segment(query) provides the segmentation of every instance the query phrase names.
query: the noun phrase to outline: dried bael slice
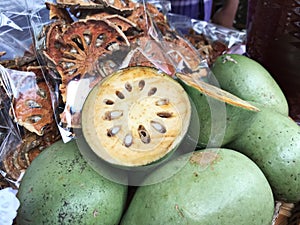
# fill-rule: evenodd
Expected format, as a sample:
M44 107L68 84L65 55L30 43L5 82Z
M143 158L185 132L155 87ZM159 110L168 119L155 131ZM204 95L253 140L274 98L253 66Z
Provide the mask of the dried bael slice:
M46 58L48 68L55 68L63 57L63 53L65 48L66 48L62 36L65 31L70 25L62 21L57 21L47 26L45 31L46 35L46 47L44 51L43 50L43 54Z
M49 10L49 19L51 20L53 19L67 21L65 22L72 23L73 21L73 20L68 11L64 8L58 7L57 4L52 3L48 2L45 2L46 6Z
M144 36L142 37L136 38L136 43L132 44L132 48L133 48L128 54L124 60L123 63L124 66L144 66L153 67L161 70L171 76L175 74L176 70L176 69L173 64L173 63L168 57L163 50L162 47L161 43L158 42L152 39L152 38L148 36Z
M133 39L134 37L139 35L140 31L137 25L137 24L126 18L117 14L110 14L107 12L101 12L101 13L89 15L87 18L90 19L94 19L96 20L101 19L99 20L103 19L107 20L111 22L121 29L129 40Z
M215 40L213 41L209 39L203 34L199 34L192 30L190 30L190 32L184 36L197 50L202 58L206 60L208 65L211 66L215 61L217 57L225 53L229 50L227 46L223 43L221 41Z
M35 133L41 136L44 134L44 129L51 124L54 120L53 116L53 112L51 104L51 98L49 90L47 84L44 82L40 82L34 87L27 90L23 93L20 93L20 96L14 100L14 112L18 123L23 126L30 131Z
M164 49L166 50L166 54L171 58L179 71L184 72L194 72L199 70L202 60L203 60L195 48L186 40L174 32L175 33L171 36L172 37L164 35ZM167 32L170 36L171 31Z
M146 2L146 7L142 4L136 4L136 5L131 15L127 17L130 20L137 24L139 28L145 32L145 34L147 34L149 30L150 23L150 19L151 19L156 22L165 23L167 23L166 19L163 13L160 12L153 4L147 3Z
M153 68L147 67L128 67L113 74L103 80L95 86L88 96L84 104L82 112L82 132L85 139L93 152L105 161L118 166L133 167L148 165L164 158L172 153L182 141L188 131L191 115L191 105L188 96L182 87L173 79L168 75Z
M64 7L62 8L71 7L77 7L87 9L93 9L95 8L100 9L104 8L104 4L95 3L94 1L86 0L56 0L57 3L59 7Z
M97 0L97 2L104 4L106 7L107 11L111 11L113 13L124 15L130 15L133 11L135 7L136 3L130 0Z
M61 139L59 131L55 123L52 123L44 132L43 136L39 136L34 133L25 131L25 133L20 142L17 146L7 145L7 153L4 158L2 162L2 166L0 168L4 170L9 178L16 181L20 179L22 175L26 170L34 159L47 147L48 147L57 141Z
M108 53L119 47L123 44L129 45L128 41L126 37L122 31L116 26L108 21L100 20L89 20L85 21L79 21L74 23L64 32L63 37L64 42L68 47L64 53L64 57L61 62L63 69L63 83L65 79L67 83L76 76L80 76L80 78L92 70L95 60L100 56Z

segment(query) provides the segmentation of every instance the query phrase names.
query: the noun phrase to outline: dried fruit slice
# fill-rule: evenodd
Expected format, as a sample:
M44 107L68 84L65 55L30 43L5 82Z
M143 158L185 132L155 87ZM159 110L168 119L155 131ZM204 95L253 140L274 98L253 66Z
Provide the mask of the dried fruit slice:
M44 82L40 82L37 86L27 90L26 92L20 94L20 95L14 102L14 112L18 123L23 126L30 131L35 133L39 135L43 135L45 127L50 124L54 121L53 117L53 113L51 103L51 98L49 90L47 84Z
M222 42L217 40L213 41L208 39L204 34L199 34L192 30L189 33L184 36L197 50L202 58L206 60L208 65L211 66L215 61L217 57L227 52L228 51L228 47L223 43Z
M50 20L54 19L66 21L66 22L71 23L73 22L73 20L70 15L67 9L56 6L58 5L53 3L47 2L46 1L46 5L49 10L49 18Z
M173 63L168 57L162 49L162 45L148 36L144 36L142 37L136 38L136 43L132 44L132 46L136 45L128 54L124 60L122 65L137 66L147 66L156 68L161 70L169 75L174 75L176 70L173 64Z
M107 10L107 11L111 11L113 13L124 15L128 15L132 13L136 4L136 3L130 0L97 0L97 2L98 2L105 5Z
M63 32L66 30L69 25L68 23L68 25L61 21L57 21L49 25L46 29L46 34L47 32L46 39L46 50L42 52L48 61L48 63L47 63L50 68L55 67L63 57L63 51L65 48L62 37Z
M115 14L110 14L106 12L102 12L102 13L90 15L88 18L91 19L104 19L108 20L113 23L117 26L124 32L131 28L136 28L137 26L135 23L122 16Z
M163 13L160 12L153 4L147 3L146 2L146 7L142 4L137 4L134 10L131 15L127 17L130 20L137 24L139 28L145 32L146 35L148 31L150 24L150 20L149 16L155 22L166 23L166 19Z
M126 69L121 70L106 78L101 82L91 91L84 104L82 112L82 128L83 136L93 152L106 161L116 165L132 167L147 165L155 162L163 158L176 149L183 139L188 129L191 116L191 107L188 96L184 90L176 81L166 74L152 68L146 67L130 67Z
M64 8L67 7L77 7L85 9L92 9L96 8L100 9L104 8L104 4L94 3L94 1L86 0L58 0L56 1L58 5L59 6Z
M20 143L16 146L8 145L8 152L3 160L2 165L2 169L6 172L8 177L14 180L20 179L21 174L25 171L34 159L47 147L51 145L57 141L61 138L59 131L55 123L52 123L44 132L44 136L39 136L34 133L30 132L26 132L20 141Z
M201 65L201 61L202 61L201 57L195 48L188 42L184 39L178 35L174 34L174 39L170 40L164 36L165 41L164 44L164 49L168 52L166 52L170 57L173 61L178 69L183 72L184 71L195 71L199 70L199 66Z
M64 93L66 93L67 84L73 79L81 79L84 75L95 76L97 73L93 70L98 57L102 57L120 48L120 46L129 46L129 43L124 33L114 24L106 20L85 20L75 22L70 25L67 30L63 33L62 38L65 47L63 50L63 56L60 60L56 68L62 78L62 84L60 87L63 96L63 100L66 101Z

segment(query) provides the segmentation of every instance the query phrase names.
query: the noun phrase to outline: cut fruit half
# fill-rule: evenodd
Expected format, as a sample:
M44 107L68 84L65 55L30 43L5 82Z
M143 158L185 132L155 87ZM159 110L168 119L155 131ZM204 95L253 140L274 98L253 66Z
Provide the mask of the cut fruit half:
M182 141L188 130L191 118L191 106L188 95L179 83L166 74L150 67L130 67L113 74L103 80L95 86L89 94L84 104L82 111L82 133L87 143L95 154L104 160L115 165L129 167L145 166L161 160L175 150Z

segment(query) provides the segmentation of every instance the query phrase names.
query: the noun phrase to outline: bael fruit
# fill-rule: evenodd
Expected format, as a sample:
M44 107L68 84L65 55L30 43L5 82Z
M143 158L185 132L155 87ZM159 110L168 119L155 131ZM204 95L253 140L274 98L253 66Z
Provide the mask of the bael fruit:
M21 183L17 196L21 203L15 223L22 225L56 225L63 224L67 225L82 224L98 224L113 225L118 224L124 209L127 193L127 187L110 181L104 178L94 171L81 156L74 140L65 144L60 140L43 151L32 163L26 171Z
M211 67L211 69L221 88L247 101L255 102L266 107L270 108L283 114L288 116L288 104L286 99L282 91L276 82L268 71L264 67L254 60L242 55L234 54L226 54L219 56Z
M271 109L260 107L261 111L256 114L250 127L233 142L228 144L227 147L234 149L243 153L253 160L261 169L264 173L270 184L274 193L275 199L287 202L296 202L300 201L300 128L295 121L290 118L279 113Z
M114 165L124 167L137 167L152 164L165 158L175 151L184 138L188 130L191 117L191 105L188 96L183 88L173 79L168 75L153 68L147 67L130 67L114 73L97 84L89 94L84 104L82 111L82 133L87 143L95 154L102 159Z
M173 176L158 183L152 185L139 187L136 192L121 222L121 225L180 225L184 224L195 225L203 224L208 225L214 225L218 224L227 225L267 225L271 224L274 208L274 202L272 192L268 182L259 168L250 159L238 152L228 149L207 149L204 151L200 151L184 155L177 159L166 164L147 178L156 180L155 176L162 176L170 170L174 170L183 161L188 161L182 169Z

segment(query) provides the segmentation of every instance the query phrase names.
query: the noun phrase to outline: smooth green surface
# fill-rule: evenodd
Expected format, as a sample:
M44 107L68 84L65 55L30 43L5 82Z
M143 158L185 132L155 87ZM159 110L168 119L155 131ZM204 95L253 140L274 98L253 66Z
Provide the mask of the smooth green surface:
M138 189L120 225L183 225L187 224L192 225L257 225L270 225L272 218L274 207L273 195L270 187L265 177L258 167L247 157L235 151L227 149L206 149L206 156L212 156L213 161L206 160L202 157L203 152L194 153L191 160L177 173L173 176L159 183L148 186L143 186ZM188 154L183 157L173 161L160 169L147 179L155 179L156 176L161 176L171 170L175 171Z
M272 110L272 109L261 108L261 112L257 113L250 127L236 140L228 145L228 147L236 149L248 156L261 168L268 180L273 190L275 196L277 200L282 200L288 202L296 202L300 201L300 127L290 118Z
M127 193L127 186L114 183L104 178L94 171L83 159L80 154L75 141L64 144L61 140L43 151L32 163L30 167L27 169L22 181L17 195L20 201L21 205L18 211L18 215L16 220L18 225L80 225L91 225L95 224L108 225L114 225L118 223L123 212Z
M285 115L288 115L288 104L286 99L281 89L269 72L261 65L255 61L247 57L242 55L232 54L224 54L226 55L219 56L213 65L212 64L211 70L219 83L220 87L225 90L247 101L252 101L273 109Z

